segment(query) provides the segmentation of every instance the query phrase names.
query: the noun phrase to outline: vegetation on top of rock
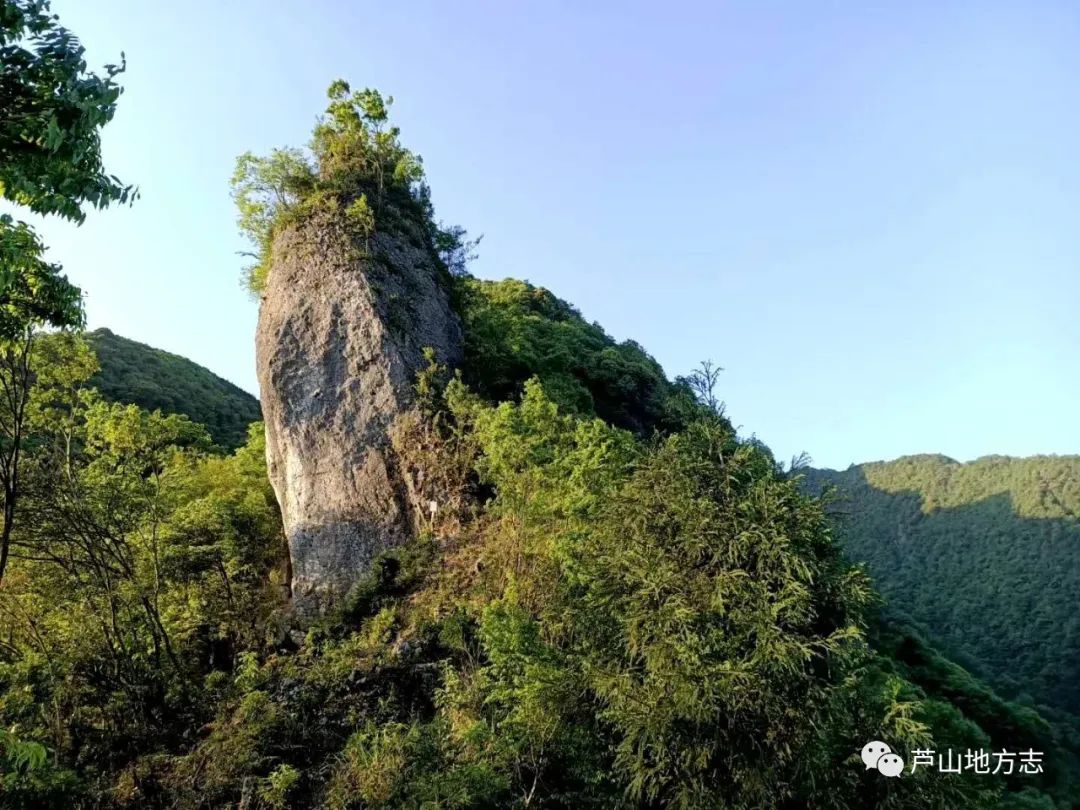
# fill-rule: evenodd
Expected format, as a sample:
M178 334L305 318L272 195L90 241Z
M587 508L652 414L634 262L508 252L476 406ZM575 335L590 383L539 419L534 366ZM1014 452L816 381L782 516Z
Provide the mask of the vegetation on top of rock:
M463 270L472 246L461 227L437 225L420 157L400 144L399 129L388 122L393 99L370 88L354 92L346 82L337 80L328 87L330 103L315 129L308 149L281 148L262 158L247 152L238 158L232 181L233 196L238 210L238 227L254 246L253 262L245 271L246 284L256 294L265 287L275 232L299 218L321 215L341 218L371 248L374 234L388 231L403 238L414 247L429 251L433 260L449 273Z
M97 357L100 368L89 381L106 399L126 404L133 404L150 411L159 409L167 414L181 414L206 427L214 442L232 451L246 441L250 425L261 418L258 400L245 391L186 358L119 336L106 329L99 329L87 334L87 338Z

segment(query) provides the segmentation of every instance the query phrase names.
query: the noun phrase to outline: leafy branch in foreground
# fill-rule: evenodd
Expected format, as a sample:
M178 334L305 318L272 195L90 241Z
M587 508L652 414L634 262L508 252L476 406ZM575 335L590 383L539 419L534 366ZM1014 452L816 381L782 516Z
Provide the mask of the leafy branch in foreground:
M125 70L124 63L105 65L103 76L88 71L83 44L50 13L48 0L4 0L0 5L0 195L39 214L53 214L81 223L85 218L85 205L102 208L113 202L127 202L134 198L134 189L105 172L101 155L100 130L113 119L122 89L115 78Z

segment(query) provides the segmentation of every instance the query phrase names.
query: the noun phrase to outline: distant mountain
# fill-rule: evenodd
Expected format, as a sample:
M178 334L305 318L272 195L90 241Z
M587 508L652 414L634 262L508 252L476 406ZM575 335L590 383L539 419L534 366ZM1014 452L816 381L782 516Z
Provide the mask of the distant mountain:
M86 335L98 355L100 370L89 382L106 397L119 402L135 404L147 409L182 414L207 427L215 442L231 450L244 442L248 426L261 418L259 401L247 392L190 360L117 335L107 329L98 329Z
M940 455L924 455L853 466L844 471L809 470L805 480L812 491L835 485L839 498L831 509L839 514L842 543L851 559L865 562L892 615L909 619L949 655L987 679L1004 697L1080 715L1080 610L1080 456L986 457L964 464Z

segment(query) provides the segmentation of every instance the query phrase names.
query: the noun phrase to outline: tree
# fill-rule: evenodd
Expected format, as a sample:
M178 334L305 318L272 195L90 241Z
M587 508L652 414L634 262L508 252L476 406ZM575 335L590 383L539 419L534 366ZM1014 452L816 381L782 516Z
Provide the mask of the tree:
M260 158L248 152L238 158L231 182L233 199L237 207L237 224L240 230L252 243L257 251L244 254L256 260L245 271L245 281L250 291L257 292L264 285L269 266L270 251L275 224L301 202L303 193L313 184L313 171L307 158L301 150L293 148L274 149L268 157Z
M701 361L699 368L695 369L686 380L700 402L713 413L720 415L724 410L724 404L715 393L720 374L724 369L709 360Z
M34 381L31 358L39 328L48 325L81 326L83 322L82 300L78 288L68 282L57 266L44 262L40 256L40 248L29 229L21 225L13 229L17 244L11 256L14 273L0 295L0 485L3 497L3 524L0 528L0 582L6 568L20 490L20 464L26 432L27 413Z
M8 276L7 281L0 290L0 339L9 341L24 338L27 332L41 326L68 327L81 327L83 322L81 291L66 279L59 266L45 261L42 255L44 250L31 228L22 223L13 225L0 235L0 265Z
M41 215L53 214L80 223L85 219L85 206L102 207L134 198L133 190L105 172L101 159L100 129L112 119L121 90L115 79L125 66L105 65L105 77L87 71L83 45L49 13L49 0L1 0L0 17L0 195ZM42 327L82 327L84 319L80 291L63 276L59 267L43 260L44 248L31 227L6 215L0 217L0 393L2 397L0 423L0 480L3 490L3 525L0 531L0 581L6 568L19 491L19 466L24 436L26 411L32 380L29 363L35 332Z
M102 208L113 202L127 202L137 196L132 187L105 173L101 158L100 129L113 118L121 89L114 79L124 70L124 65L106 65L104 77L88 71L83 47L73 34L60 25L57 17L49 13L49 0L0 0L0 196L41 215L57 215L81 224L85 218L85 205ZM0 216L0 293L6 291L27 265L33 264L43 251L31 228L7 215Z
M79 223L85 219L85 205L103 208L114 202L126 202L134 197L133 188L105 172L101 158L100 129L113 118L122 89L114 80L124 69L124 65L106 65L104 77L87 71L83 45L49 13L49 0L1 0L0 5L0 192L4 197L39 214L54 214Z

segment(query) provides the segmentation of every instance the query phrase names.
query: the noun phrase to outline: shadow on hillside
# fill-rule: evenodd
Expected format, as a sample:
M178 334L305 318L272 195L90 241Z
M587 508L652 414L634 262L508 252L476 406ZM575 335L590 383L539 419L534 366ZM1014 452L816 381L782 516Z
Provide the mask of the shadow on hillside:
M838 535L849 558L864 563L887 602L886 614L898 615L914 623L954 659L983 678L1007 698L1080 714L1080 616L1076 606L1080 588L1080 523L1069 519L1025 517L1017 514L1008 492L958 507L946 507L924 512L922 495L915 491L888 492L873 486L859 467L842 472L812 471L806 485L814 492L831 483L839 488L839 497L828 509L837 518Z

